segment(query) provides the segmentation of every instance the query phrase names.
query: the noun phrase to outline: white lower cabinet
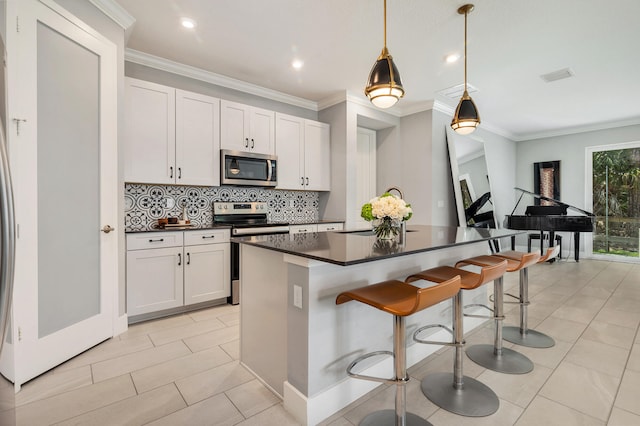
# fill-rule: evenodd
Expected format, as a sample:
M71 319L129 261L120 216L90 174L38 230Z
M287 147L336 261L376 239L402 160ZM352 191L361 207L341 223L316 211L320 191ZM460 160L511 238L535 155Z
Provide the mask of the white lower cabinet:
M290 225L289 230L289 234L295 234L317 232L326 232L331 231L342 230L344 225L342 222L336 222L334 223L306 224Z
M156 232L127 234L127 315L132 316L224 298L230 296L230 259L229 230Z

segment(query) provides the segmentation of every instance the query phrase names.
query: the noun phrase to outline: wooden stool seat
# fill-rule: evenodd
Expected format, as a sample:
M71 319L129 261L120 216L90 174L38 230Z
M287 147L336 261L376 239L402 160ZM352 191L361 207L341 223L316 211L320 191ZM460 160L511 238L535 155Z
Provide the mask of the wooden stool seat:
M460 288L460 278L456 275L436 286L424 288L417 287L402 281L390 280L344 292L338 295L335 304L341 304L353 300L361 302L388 313L399 316L407 316L441 302L456 295Z
M465 416L476 417L488 416L496 412L499 407L499 400L496 394L487 386L478 380L463 375L464 341L462 291L454 297L452 313L452 329L440 324L426 325L417 329L414 333L414 341L425 344L436 344L454 347L454 360L453 373L436 373L429 375L422 380L421 387L423 394L436 405L451 412ZM490 281L500 279L506 271L508 261L503 259L485 267L478 273L448 266L440 266L411 275L404 281L411 282L423 280L439 283L450 279L454 276L459 276L461 280L460 290L473 290ZM428 329L436 327L444 329L451 333L453 338L451 342L441 342L419 339L419 334Z
M479 274L474 272L448 266L443 266L437 267L414 274L410 275L405 281L409 283L420 280L425 280L439 283L450 279L455 276L461 276L461 289L466 290L471 290L476 288L503 275L507 267L508 262L506 259L482 268Z
M350 364L347 369L347 374L351 377L396 385L395 409L377 411L366 416L360 424L370 425L387 424L418 426L433 426L429 423L415 414L406 412L406 384L410 378L406 372L406 332L405 317L453 297L459 293L461 280L459 274L431 287L420 288L402 281L390 280L358 288L340 293L336 299L336 306L351 301L357 301L393 315L394 321L394 348L393 352L385 351L372 352L359 357ZM394 378L386 379L353 373L354 366L365 359L378 355L391 355L394 359Z
M468 265L481 266L479 267L495 265L503 260L507 260L507 265L506 272L515 272L539 262L540 255L536 253L525 253L513 251L509 251L505 252L500 252L493 255L483 255L470 258L457 262L456 267Z
M513 350L506 348L502 346L504 313L503 306L503 279L501 275L494 279L493 314L490 318L495 321L495 329L494 344L475 345L467 349L466 354L476 363L484 367L495 371L512 374L523 374L533 370L533 363L525 356ZM480 255L456 262L456 268L472 265L480 267L484 270L507 262L504 271L511 272L517 271L526 272L528 266L536 264L540 256L536 253L523 253L509 252L507 256L493 255ZM480 306L491 309L483 305L471 305Z

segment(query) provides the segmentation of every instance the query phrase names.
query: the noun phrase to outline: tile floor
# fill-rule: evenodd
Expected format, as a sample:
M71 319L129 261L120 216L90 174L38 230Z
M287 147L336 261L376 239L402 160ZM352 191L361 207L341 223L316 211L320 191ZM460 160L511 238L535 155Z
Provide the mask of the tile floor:
M477 378L492 388L500 397L500 409L494 415L483 418L465 418L440 409L427 400L419 389L419 380L434 371L450 371L452 363L451 349L442 349L410 369L411 380L408 385L408 410L426 418L435 425L640 425L640 265L583 260L578 263L564 261L531 267L529 325L554 337L557 345L548 349L531 349L505 344L529 356L535 365L534 371L524 375L506 375L487 370L465 358L465 374ZM131 326L126 333L103 343L24 385L17 397L18 426L64 425L298 425L284 410L280 400L238 363L239 307L226 305ZM356 425L368 412L393 407L394 386L381 386L323 422L327 426ZM467 343L491 342L491 323L467 335ZM507 274L505 288L517 293L517 274ZM517 305L507 305L507 322L517 322Z

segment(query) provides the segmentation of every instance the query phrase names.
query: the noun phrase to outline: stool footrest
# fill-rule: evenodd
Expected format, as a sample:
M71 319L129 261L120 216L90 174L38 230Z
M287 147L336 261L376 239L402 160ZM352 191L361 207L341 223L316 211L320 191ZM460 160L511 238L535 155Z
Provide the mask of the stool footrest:
M384 355L388 355L394 358L394 353L390 351L374 351L361 356L354 360L347 368L347 374L351 377L366 380L384 383L393 384L397 383L401 381L408 381L410 377L400 378L381 378L377 377L358 374L352 372L352 369L359 363L369 358L376 356Z
M463 346L464 342L459 343L451 342L447 342L428 340L421 339L417 337L419 333L427 329L432 328L441 328L446 330L453 338L454 334L452 329L442 324L432 324L428 325L418 328L413 334L413 340L419 343L449 346Z

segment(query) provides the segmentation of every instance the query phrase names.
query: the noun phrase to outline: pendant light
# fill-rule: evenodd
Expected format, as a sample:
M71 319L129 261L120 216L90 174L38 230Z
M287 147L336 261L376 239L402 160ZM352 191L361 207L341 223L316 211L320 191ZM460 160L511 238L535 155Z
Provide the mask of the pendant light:
M401 82L400 75L391 55L390 55L386 45L387 32L386 25L386 0L384 0L384 46L380 55L377 59L370 72L367 85L365 89L365 93L371 102L378 108L388 108L396 104L397 101L404 96L404 90Z
M474 9L474 5L470 4L466 4L457 10L459 14L464 14L465 18L464 43L464 92L456 109L451 125L452 129L459 134L464 135L472 133L480 123L480 118L476 107L472 99L469 95L467 89L467 15Z

